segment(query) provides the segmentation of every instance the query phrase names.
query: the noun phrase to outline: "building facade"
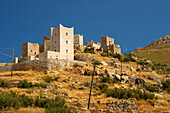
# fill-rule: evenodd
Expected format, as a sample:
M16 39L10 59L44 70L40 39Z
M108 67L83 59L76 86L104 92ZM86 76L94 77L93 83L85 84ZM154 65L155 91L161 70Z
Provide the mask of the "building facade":
M91 39L89 42L85 42L85 46L88 47L95 48L96 49L100 49L101 45L99 42L93 42Z
M56 28L51 28L50 35L51 36L50 40L51 38L50 43L50 50L52 51L59 52L61 57L59 58L63 59L74 60L74 37L73 39L74 33L74 28L72 27L73 28L69 28L62 26L61 24Z
M32 43L28 42L21 45L21 57L24 58L25 57L26 58L30 56L37 56L39 53L39 44L37 43Z
M107 36L101 36L101 46L103 49L104 50L108 50L112 52L114 54L121 54L121 50L120 45L115 45L114 43L114 39Z
M75 35L74 36L74 51L77 52L83 52L84 51L83 40L83 35L77 34Z

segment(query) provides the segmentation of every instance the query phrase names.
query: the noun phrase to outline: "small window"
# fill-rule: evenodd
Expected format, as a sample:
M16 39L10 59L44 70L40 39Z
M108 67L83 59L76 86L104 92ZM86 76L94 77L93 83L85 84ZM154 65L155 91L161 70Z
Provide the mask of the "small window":
M68 53L68 50L66 50L66 53Z
M66 44L68 44L68 41L66 41Z
M31 51L32 53L32 48Z
M56 32L55 35L56 37Z
M36 51L35 54L36 56Z
M68 36L68 33L66 31L66 36Z
M55 42L56 44L56 41Z

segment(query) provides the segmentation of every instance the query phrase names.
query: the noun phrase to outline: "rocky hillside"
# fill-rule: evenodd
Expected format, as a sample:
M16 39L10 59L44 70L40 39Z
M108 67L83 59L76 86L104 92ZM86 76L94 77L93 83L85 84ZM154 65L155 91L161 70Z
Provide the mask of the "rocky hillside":
M170 43L170 35L166 35L166 36L160 38L154 41L150 44L147 46L155 46L163 44Z
M104 57L99 54L80 53L75 55L76 59L86 62L88 64L83 66L75 63L72 67L61 69L57 71L52 71L45 73L34 71L14 71L12 78L10 72L0 72L0 111L4 111L22 113L22 112L41 113L52 111L68 111L66 110L76 111L79 113L101 113L108 112L106 113L117 112L170 112L170 79L170 75L164 74L160 75L153 71L151 67L144 61L138 64L135 62L123 62L121 74L121 62L116 58L110 56ZM94 80L91 99L90 110L87 109L90 87L92 76L93 70L93 66L92 62L96 64ZM14 104L6 103L6 101L14 102L10 100L15 100ZM55 97L58 96L64 100L60 99ZM17 94L11 93L11 91Z
M137 57L148 59L152 61L152 62L163 63L161 64L166 64L170 65L170 35L167 35L167 36L160 38L157 40L156 40L147 46L146 47L138 48L133 52Z

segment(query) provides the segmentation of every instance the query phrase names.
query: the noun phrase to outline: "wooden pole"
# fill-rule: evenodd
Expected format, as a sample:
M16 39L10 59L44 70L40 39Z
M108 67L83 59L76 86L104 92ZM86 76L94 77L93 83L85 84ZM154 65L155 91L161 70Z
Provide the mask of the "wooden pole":
M93 80L95 72L95 63L94 66L92 77L90 90L89 98L88 105L88 110L90 107L90 102L92 89L93 84Z
M13 75L13 64L14 52L14 46L12 49L12 60L11 73L11 78Z
M122 54L121 56L121 76L122 74Z

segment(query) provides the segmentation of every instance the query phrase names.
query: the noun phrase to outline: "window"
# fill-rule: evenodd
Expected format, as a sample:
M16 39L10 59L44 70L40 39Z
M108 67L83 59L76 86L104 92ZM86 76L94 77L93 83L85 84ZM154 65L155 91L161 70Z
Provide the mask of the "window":
M36 56L36 51L35 54Z
M31 51L32 53L32 48Z
M68 41L66 41L66 44L68 44Z
M56 41L55 42L56 44Z
M56 32L55 35L56 37Z
M68 36L68 33L66 31L66 36Z
M68 53L68 50L66 50L66 53Z

